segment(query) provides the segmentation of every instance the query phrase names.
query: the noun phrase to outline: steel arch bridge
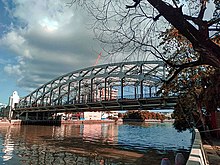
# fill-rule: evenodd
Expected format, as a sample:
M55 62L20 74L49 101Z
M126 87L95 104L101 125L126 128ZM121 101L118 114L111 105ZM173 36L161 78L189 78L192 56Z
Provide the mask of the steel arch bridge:
M166 73L166 69L165 64L161 61L136 61L132 62L127 62L108 64L90 67L71 72L54 79L43 85L25 97L21 99L15 111L19 112L24 111L30 112L47 111L54 111L58 112L69 111L95 111L118 110L141 109L148 109L174 106L176 102L176 97L172 96L166 97L156 96L156 92L160 89L162 83L161 79L165 79Z

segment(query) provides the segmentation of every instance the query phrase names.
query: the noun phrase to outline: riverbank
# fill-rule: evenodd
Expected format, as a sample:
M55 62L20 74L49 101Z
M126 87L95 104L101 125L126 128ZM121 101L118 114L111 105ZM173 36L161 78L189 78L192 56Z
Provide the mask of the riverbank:
M117 121L108 119L104 120L23 120L25 121L19 120L11 120L4 119L0 120L0 126L4 126L19 125L33 124L40 125L52 125L69 124L89 124L106 123L110 123L121 122L121 120L119 120Z
M116 120L107 119L103 120L23 120L25 121L19 120L10 120L4 119L0 120L0 126L14 125L29 124L34 124L39 125L37 124L43 125L41 124L50 125L56 124L54 125L67 124L89 124L106 123L112 123L117 122L115 123L130 122L140 122L155 123L172 122L174 122L174 120L163 120L149 119L145 119L144 121L137 119L122 119L120 118Z
M220 165L220 139L211 138L207 141L204 141L203 144L204 149L206 153L209 163L209 165Z
M10 121L6 119L2 119L1 121L0 119L0 126L4 126L17 125L21 125L21 120L10 120Z
M173 123L174 121L174 119L168 119L170 120L166 119L165 120L151 119L144 119L146 120L138 119L122 119L123 122L139 122L154 123L165 123L163 122Z
M105 123L113 123L116 121L114 120L107 119L105 120L63 120L62 119L61 124L90 124Z

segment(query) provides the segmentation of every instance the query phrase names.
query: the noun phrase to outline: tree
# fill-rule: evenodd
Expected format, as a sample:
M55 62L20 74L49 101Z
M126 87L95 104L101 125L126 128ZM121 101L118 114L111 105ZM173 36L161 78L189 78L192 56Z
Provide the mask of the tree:
M189 67L201 65L208 65L216 67L220 67L220 47L212 41L213 37L219 36L220 24L220 1L218 0L183 1L175 0L145 0L132 2L132 0L118 1L109 0L99 1L96 5L96 1L74 0L69 4L72 4L77 2L83 5L93 16L96 20L94 27L94 31L96 36L103 45L103 48L110 54L122 54L126 55L125 60L133 54L143 54L148 57L148 52L165 61L170 66L175 69L174 76L170 76L173 78L183 69ZM170 24L178 30L183 36L187 38L195 52L198 52L198 57L193 61L182 63L176 63L176 60L164 57L158 43L157 37L161 32L165 32L170 28ZM207 18L207 9L211 8L211 3L215 5L215 10L212 9L208 10L209 17ZM180 57L177 54L176 59ZM110 44L112 48L108 48Z
M175 120L174 125L177 130L182 131L188 129L193 126L197 127L199 130L203 130L207 128L208 125L208 128L214 130L210 133L215 136L219 136L218 133L217 128L216 115L217 106L218 108L220 105L220 69L215 69L217 70L213 70L207 74L203 75L199 77L201 83L199 84L195 84L191 87L188 88L188 90L183 90L183 91L179 96L178 102L177 103L174 109L174 116Z
M193 65L197 65L206 64L217 67L220 67L220 48L217 44L213 43L209 37L209 27L216 23L219 23L220 19L219 17L215 18L213 18L208 21L203 20L206 8L207 8L207 0L200 0L200 8L197 17L194 17L190 15L187 15L183 14L182 7L178 7L176 2L177 1L173 0L174 5L175 3L176 8L175 8L169 4L168 4L161 0L148 0L148 1L152 6L158 10L160 15L161 15L169 22L184 36L191 42L193 47L195 51L199 53L200 56L198 60L194 62L186 63L185 66L183 65L180 67L188 67ZM217 4L217 8L219 8L219 1L215 0L214 2ZM193 24L197 25L198 27L197 29ZM188 22L192 20L192 23ZM219 31L219 29L216 30Z
M180 95L179 100L176 107L174 112L175 120L174 127L181 131L190 127L188 126L193 126L193 121L195 121L194 126L199 126L203 125L203 130L205 127L205 125L209 125L210 129L217 129L216 112L217 108L220 104L218 100L220 99L219 95L220 91L220 81L219 77L220 77L219 69L215 68L205 65L200 66L196 66L182 70L182 72L168 84L164 84L162 89L166 92L179 92L181 91ZM171 28L166 35L161 35L162 39L161 45L163 45L164 54L168 53L172 59L177 55L182 56L175 62L190 61L194 60L193 58L198 57L197 53L193 50L191 45L184 36L178 33L178 32L175 28ZM211 115L211 120L206 116L206 122L202 111L202 107L206 108L207 114ZM219 44L219 40L216 37L212 39L215 43ZM200 117L196 120L192 120L192 115L194 119L198 116Z
M199 114L197 111L196 101L194 96L193 93L189 92L188 92L180 95L177 103L174 109L174 113L173 111L175 121L174 122L174 127L180 132L187 130L185 129L190 129L194 126L201 129L202 123L199 117L198 118Z
M200 86L210 72L215 72L215 68L220 68L220 49L219 45L220 39L220 0L202 0L198 1L194 0L190 1L186 0L181 1L177 0L150 0L134 1L130 0L120 1L115 1L111 0L99 1L96 5L96 1L77 0L73 0L70 4L76 3L77 2L86 8L92 14L95 19L95 22L93 27L97 38L102 44L104 50L111 55L116 54L125 55L124 60L131 58L133 54L137 55L138 57L143 54L142 59L145 60L153 54L157 58L166 62L170 70L168 77L164 80L167 92L172 89L175 92L186 90L190 87L191 92L196 92L192 90ZM166 48L162 43L167 42ZM206 89L206 92L211 92L212 90ZM168 38L166 41L163 40L163 37ZM176 84L172 87L174 81ZM212 67L207 67L207 65Z
M204 92L203 93L203 101L204 105L206 108L207 112L211 115L211 119L209 119L211 123L210 124L210 129L217 130L216 112L218 106L219 108L220 106L220 69L216 69L213 73L208 76L203 78L202 81L202 83L205 88ZM212 133L214 134L212 135L220 137L220 132L218 131L216 131Z
M162 114L158 113L151 112L147 111L129 111L125 114L124 118L127 119L139 119L140 121L144 121L146 119L153 119L162 120L166 119L166 116Z

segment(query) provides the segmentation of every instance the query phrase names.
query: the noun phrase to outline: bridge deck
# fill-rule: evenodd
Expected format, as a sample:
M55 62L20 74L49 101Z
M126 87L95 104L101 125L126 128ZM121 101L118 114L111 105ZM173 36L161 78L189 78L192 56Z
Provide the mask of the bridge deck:
M78 103L72 104L57 105L51 106L34 106L30 107L16 108L15 111L18 112L25 112L23 111L30 112L41 112L45 111L50 112L58 112L73 111L77 112L90 111L109 111L118 110L116 111L125 110L138 110L136 109L144 110L148 110L158 108L164 109L167 108L171 108L175 106L176 105L177 97L155 97L153 98L130 99L122 99L108 100L97 102Z

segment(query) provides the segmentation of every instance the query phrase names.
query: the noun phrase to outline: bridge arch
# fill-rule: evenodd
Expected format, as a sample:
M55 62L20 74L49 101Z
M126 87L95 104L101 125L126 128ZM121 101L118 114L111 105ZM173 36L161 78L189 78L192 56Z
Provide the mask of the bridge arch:
M96 66L89 67L68 73L52 80L46 83L20 100L18 108L33 107L44 107L48 106L69 105L96 102L119 99L136 99L141 98L152 97L161 86L162 82L160 80L165 78L165 64L161 61L136 61L132 62L125 62L119 63L107 64Z

